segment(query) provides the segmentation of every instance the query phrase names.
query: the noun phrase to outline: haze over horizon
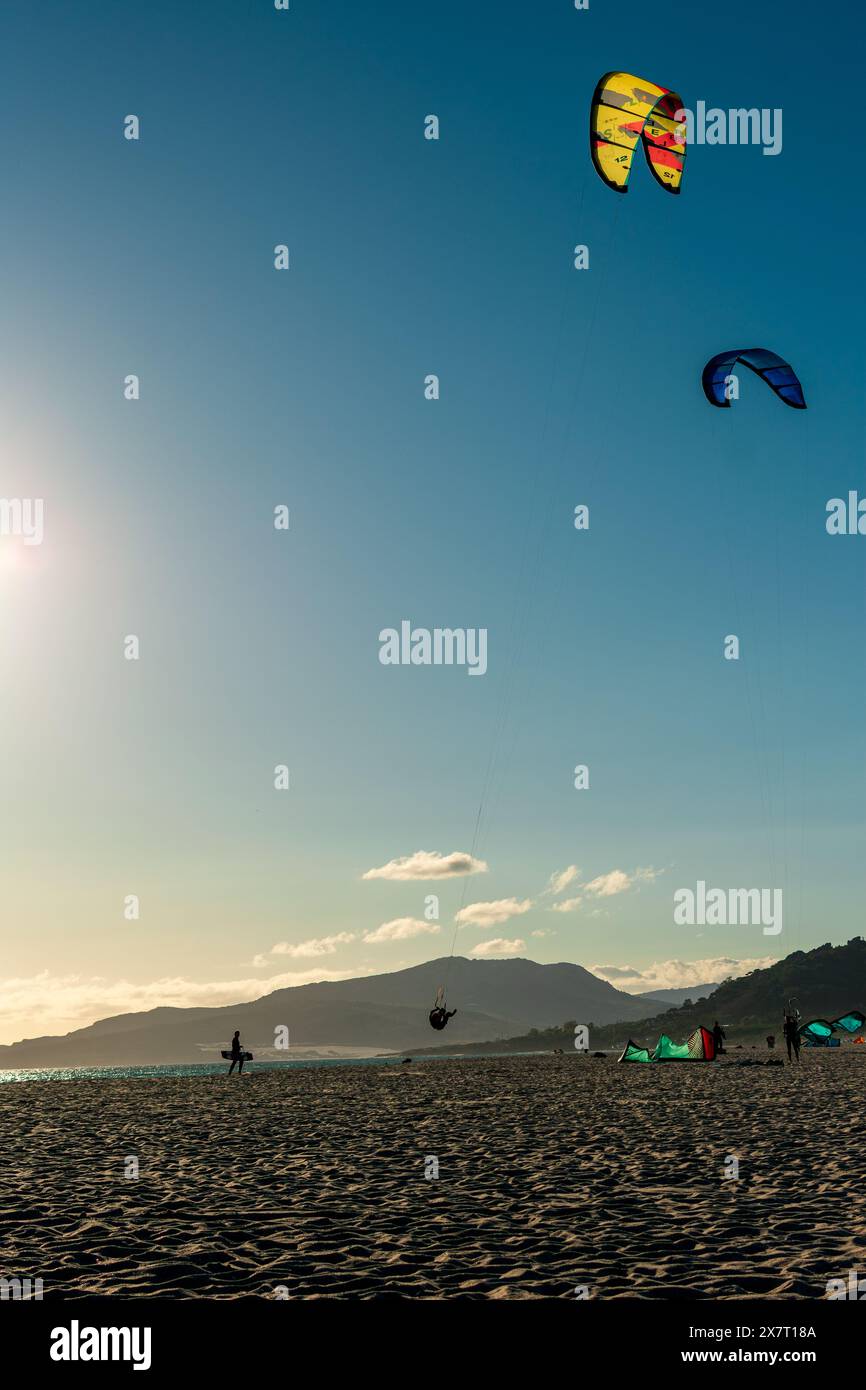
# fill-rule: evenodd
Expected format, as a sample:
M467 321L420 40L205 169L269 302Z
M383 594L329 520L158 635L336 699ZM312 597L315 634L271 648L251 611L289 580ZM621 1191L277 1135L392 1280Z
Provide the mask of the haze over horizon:
M64 993L63 1004L70 1012L68 1017L43 1015L37 1025L15 1035L0 1036L0 1045L18 1042L28 1036L63 1035L112 1016L146 1011L161 1007L218 1007L252 1002L278 990L303 984L365 977L382 973L393 973L407 966L398 962L391 971L381 972L372 969L359 973L309 970L306 978L297 978L299 972L271 981L224 982L204 988L183 980L155 980L142 987L122 981L60 981ZM687 979L696 986L717 983L728 977L735 978L773 963L776 957L741 961L720 959L694 963L671 961L657 966L666 978ZM624 993L638 997L653 990L629 988L624 979L634 986L637 974L616 966L589 971ZM5 1013L8 1028L15 1032L14 992ZM684 988L659 981L657 989ZM645 972L638 982L643 985L651 972ZM705 967L707 978L700 978L700 965ZM71 1001L79 1005L73 1013Z
M248 1001L288 985L390 972L451 951L471 957L574 961L631 993L717 981L860 930L866 873L862 852L866 590L860 538L828 538L824 505L861 483L864 416L858 287L837 276L862 239L864 191L802 96L796 32L744 7L734 24L685 8L672 32L646 7L527 13L516 0L498 6L496 33L463 4L385 14L344 1L293 9L290 32L267 7L186 8L155 0L145 8L54 7L0 17L8 80L0 99L14 137L0 241L7 278L0 366L3 498L45 498L43 544L0 534L3 923L0 1042L72 1030L114 1013ZM605 188L590 165L586 124L602 51L616 65L674 85L686 103L784 109L783 150L695 146L676 199L638 168L625 199ZM795 364L809 409L791 412L752 378L731 411L712 411L700 392L700 368L716 351L755 342ZM672 894L697 882L785 890L785 928L676 926ZM379 633L402 623L488 630L487 671L381 665ZM858 53L833 56L839 86L858 82ZM803 209L803 168L822 169L813 205ZM722 660L722 639L740 634L741 661ZM590 246L590 272L572 269L576 242ZM290 246L291 269L274 271L274 245ZM127 112L141 117L140 140L122 138ZM572 526L576 504L591 506L590 531ZM442 120L437 143L422 138L429 111ZM427 373L441 377L440 400L424 399ZM140 376L140 400L123 399L127 374ZM589 790L574 789L575 765L590 767ZM274 530L275 507L290 508L289 530Z

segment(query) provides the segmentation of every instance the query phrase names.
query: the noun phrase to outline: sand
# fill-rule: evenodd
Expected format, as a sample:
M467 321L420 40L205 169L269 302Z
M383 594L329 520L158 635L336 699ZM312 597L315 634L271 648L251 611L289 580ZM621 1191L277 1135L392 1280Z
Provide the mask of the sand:
M44 1298L94 1295L274 1298L281 1287L290 1297L569 1298L584 1284L590 1297L822 1299L827 1281L866 1267L861 1107L866 1079L866 1049L805 1055L800 1068L737 1067L733 1060L715 1065L618 1066L614 1060L543 1056L352 1067L175 1079L40 1081L1 1085L3 1275L44 1279ZM425 1180L425 1157L438 1157L439 1177ZM139 1178L124 1178L127 1155L138 1158ZM739 1159L739 1178L724 1177L728 1155Z

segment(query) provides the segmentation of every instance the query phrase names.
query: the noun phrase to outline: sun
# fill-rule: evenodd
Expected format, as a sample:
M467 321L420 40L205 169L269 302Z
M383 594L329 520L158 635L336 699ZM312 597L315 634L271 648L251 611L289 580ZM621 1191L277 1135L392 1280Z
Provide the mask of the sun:
M39 564L40 545L26 544L21 536L0 534L0 574L10 576L32 573Z

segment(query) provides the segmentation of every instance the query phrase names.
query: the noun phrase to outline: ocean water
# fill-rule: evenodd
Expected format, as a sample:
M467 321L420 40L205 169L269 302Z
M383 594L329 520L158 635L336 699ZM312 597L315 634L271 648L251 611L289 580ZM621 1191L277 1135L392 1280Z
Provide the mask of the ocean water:
M28 1081L124 1079L135 1078L169 1079L183 1077L204 1077L228 1074L229 1062L222 1060L208 1063L119 1067L32 1068L0 1070L0 1083ZM348 1066L400 1066L403 1062L403 1055L353 1058L302 1059L291 1061L256 1061L245 1063L242 1079L260 1072ZM508 1055L516 1054L462 1054L455 1054L413 1058L413 1065L425 1062L434 1062L454 1057Z

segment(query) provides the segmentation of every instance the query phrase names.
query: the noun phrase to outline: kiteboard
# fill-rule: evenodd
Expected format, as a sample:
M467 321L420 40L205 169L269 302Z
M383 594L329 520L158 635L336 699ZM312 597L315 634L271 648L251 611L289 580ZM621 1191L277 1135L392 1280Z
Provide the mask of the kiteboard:
M254 1059L252 1053L246 1051L240 1054L236 1060L250 1061ZM223 1059L229 1060L233 1060L233 1054L229 1051L224 1050L220 1052Z

